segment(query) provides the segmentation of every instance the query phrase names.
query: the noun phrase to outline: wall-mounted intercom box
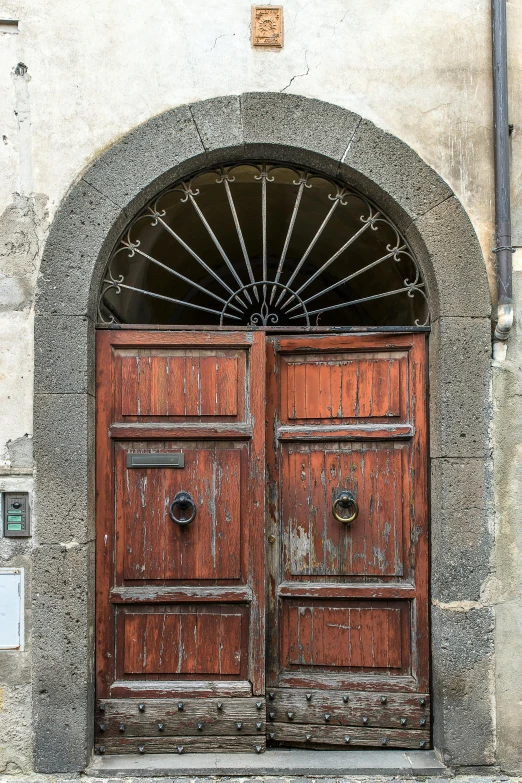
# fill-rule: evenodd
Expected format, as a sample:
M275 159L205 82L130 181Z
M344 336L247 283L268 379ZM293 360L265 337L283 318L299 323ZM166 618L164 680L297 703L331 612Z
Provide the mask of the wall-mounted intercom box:
M31 535L31 520L30 497L28 492L3 492L3 533L4 537L27 537Z

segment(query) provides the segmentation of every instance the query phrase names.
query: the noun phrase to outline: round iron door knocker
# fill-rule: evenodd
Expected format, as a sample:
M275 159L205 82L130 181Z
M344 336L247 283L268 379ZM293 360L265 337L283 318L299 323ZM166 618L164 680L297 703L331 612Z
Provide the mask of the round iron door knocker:
M359 509L358 504L353 493L348 491L343 491L338 494L333 503L332 510L333 516L339 521L345 524L349 524L355 520L359 513ZM349 516L342 516L338 510L341 509L352 509Z
M181 526L185 526L191 523L196 516L197 508L191 495L187 492L182 491L178 492L170 506L169 510L169 514L172 520L177 524ZM174 511L176 508L181 510L182 514L181 518L176 517ZM183 513L188 509L191 509L189 516L185 517Z

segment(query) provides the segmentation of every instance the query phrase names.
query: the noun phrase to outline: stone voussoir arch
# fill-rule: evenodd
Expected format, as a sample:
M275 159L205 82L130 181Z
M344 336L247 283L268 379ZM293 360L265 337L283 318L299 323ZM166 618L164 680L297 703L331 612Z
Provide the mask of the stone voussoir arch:
M423 271L431 310L430 365L430 416L432 567L432 645L434 745L451 764L472 765L492 764L494 743L491 694L484 684L490 681L493 664L491 607L457 613L443 608L456 601L480 601L480 586L487 577L491 545L487 516L489 504L488 422L489 418L490 297L483 255L469 218L447 183L405 143L345 108L296 95L258 92L235 96L220 97L172 109L135 128L96 159L67 193L55 215L43 255L37 289L35 321L34 444L36 469L32 615L34 748L35 768L41 772L84 771L92 752L95 507L94 486L94 338L97 295L108 255L128 221L158 192L178 178L217 163L265 158L310 167L351 184L382 207L406 237ZM469 491L473 492L473 526L477 546L460 545L456 527L469 510Z

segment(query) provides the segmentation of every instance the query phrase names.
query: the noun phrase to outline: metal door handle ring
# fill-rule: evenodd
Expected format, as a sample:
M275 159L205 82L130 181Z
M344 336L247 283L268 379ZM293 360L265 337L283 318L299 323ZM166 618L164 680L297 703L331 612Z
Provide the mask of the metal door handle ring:
M346 491L340 493L333 503L332 509L333 517L344 524L349 524L355 520L359 513L359 507L354 495L350 492ZM338 512L338 507L346 509L352 506L352 511L351 515L347 517L341 516Z
M191 523L196 516L197 508L189 492L178 492L170 506L169 511L170 518L177 524L181 526L185 526ZM184 515L181 519L175 516L174 509L179 508L182 512L189 508L192 509L189 516L185 518Z

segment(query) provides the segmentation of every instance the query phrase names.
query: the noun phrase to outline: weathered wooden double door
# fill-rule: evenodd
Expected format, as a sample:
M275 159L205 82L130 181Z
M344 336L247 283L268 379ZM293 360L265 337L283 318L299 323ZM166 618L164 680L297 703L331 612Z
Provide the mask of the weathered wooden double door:
M346 748L362 746L428 748L430 741L428 604L425 336L421 334L268 334L264 331L161 331L121 329L97 332L97 653L96 750L101 753L141 753L222 750L262 752L268 744Z

